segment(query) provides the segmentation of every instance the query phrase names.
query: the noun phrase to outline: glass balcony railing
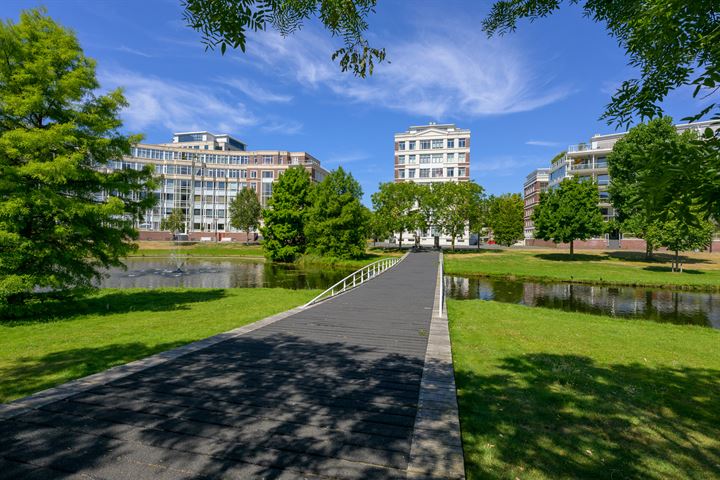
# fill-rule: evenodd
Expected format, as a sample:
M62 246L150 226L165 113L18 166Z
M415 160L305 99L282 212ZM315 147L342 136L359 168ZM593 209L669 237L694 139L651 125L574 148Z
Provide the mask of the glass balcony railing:
M570 145L568 148L568 152L579 152L591 150L591 145L583 143L582 143L574 145Z

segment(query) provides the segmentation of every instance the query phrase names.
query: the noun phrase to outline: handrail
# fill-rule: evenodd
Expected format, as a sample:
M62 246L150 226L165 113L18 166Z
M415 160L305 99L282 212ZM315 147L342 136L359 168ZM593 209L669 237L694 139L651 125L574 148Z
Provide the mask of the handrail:
M302 306L302 308L306 308L320 301L334 296L360 285L373 278L383 273L390 268L396 265L406 258L408 254L408 252L401 257L394 257L378 260L365 266L342 279ZM330 295L326 295L330 291Z
M445 287L444 266L443 255L441 251L439 257L440 267L439 265L440 273L440 295L439 312L439 316L443 316L443 308L445 292Z

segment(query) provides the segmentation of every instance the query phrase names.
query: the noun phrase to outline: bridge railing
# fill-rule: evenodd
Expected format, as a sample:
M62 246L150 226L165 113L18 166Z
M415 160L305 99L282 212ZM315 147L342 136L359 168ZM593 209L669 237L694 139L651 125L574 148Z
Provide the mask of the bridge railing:
M395 257L382 259L369 264L354 272L336 283L304 305L302 308L308 307L314 304L332 297L356 287L381 274L404 260L408 254L407 253L401 257Z

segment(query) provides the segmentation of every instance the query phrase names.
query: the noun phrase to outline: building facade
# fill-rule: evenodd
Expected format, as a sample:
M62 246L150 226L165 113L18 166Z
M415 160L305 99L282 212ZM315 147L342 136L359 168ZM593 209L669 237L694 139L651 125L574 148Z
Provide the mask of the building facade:
M307 169L313 182L320 182L327 174L318 160L306 152L292 152L281 150L269 150L247 151L246 144L227 134L217 135L205 131L174 133L172 142L159 144L137 144L132 147L131 154L118 161L111 162L110 167L116 169L141 169L146 165L153 165L159 180L159 187L154 193L158 200L154 208L146 212L144 222L138 225L141 239L168 240L172 234L160 230L160 222L178 207L184 212L186 220L186 232L188 240L245 240L245 233L236 230L229 225L229 204L243 188L250 188L256 191L261 204L265 206L272 194L273 184L280 174L290 167L300 165Z
M420 184L453 181L460 182L469 180L470 170L470 130L457 128L454 124L441 124L431 123L424 126L412 126L406 132L395 134L394 139L395 154L394 159L394 176L395 182L411 181Z
M591 137L590 141L569 146L565 154L554 159L549 169L548 188L557 188L564 178L573 177L595 181L598 186L598 204L604 219L608 221L614 219L616 215L608 190L610 179L607 159L617 141L624 137L627 132L609 134L597 134ZM605 234L602 238L593 239L583 242L578 242L580 248L621 248L644 249L644 241L636 238L624 238L620 235ZM692 123L675 125L676 130L681 133L687 130L694 130L701 134L707 127L717 130L720 126L717 121L705 121ZM527 234L527 223L526 226L526 245L550 245L550 243L537 240Z
M532 217L535 207L539 202L540 194L548 188L550 168L541 168L535 170L528 175L524 184L523 192L524 196L524 234L526 239L533 238L534 228Z

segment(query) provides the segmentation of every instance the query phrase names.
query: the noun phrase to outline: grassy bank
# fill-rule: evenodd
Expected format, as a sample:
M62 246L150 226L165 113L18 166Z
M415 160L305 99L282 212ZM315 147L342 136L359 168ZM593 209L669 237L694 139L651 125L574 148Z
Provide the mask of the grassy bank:
M448 304L466 467L468 478L527 479L588 478L716 478L720 469L720 332L706 328L651 323L490 302L449 300Z
M237 327L286 310L306 302L320 292L312 290L257 289L219 289L105 290L87 299L70 304L58 305L40 318L0 322L0 402L6 402L59 384L163 351Z
M643 253L633 252L591 252L577 253L572 257L568 254L550 250L481 250L477 253L447 254L445 258L445 272L449 275L478 275L492 277L511 277L523 279L626 285L644 285L648 286L720 290L720 254L692 254L685 257L685 269L683 273L671 272L669 255L657 253L655 261L645 261Z

